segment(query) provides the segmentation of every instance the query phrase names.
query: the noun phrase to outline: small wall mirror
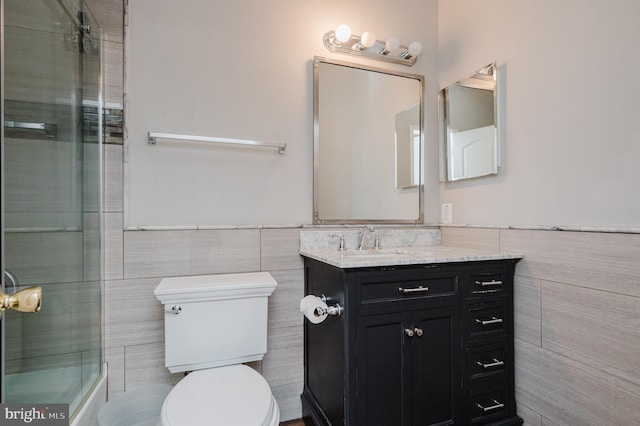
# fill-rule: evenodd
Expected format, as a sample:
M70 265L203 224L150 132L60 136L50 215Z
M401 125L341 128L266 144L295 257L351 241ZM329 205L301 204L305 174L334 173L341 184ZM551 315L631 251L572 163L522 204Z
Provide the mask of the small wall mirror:
M439 128L441 143L441 180L446 182L497 174L499 165L499 147L497 119L497 70L495 62L479 69L469 76L441 90L439 98L440 106Z
M314 224L351 223L423 223L422 138L424 77L415 74L401 73L315 57L314 62Z

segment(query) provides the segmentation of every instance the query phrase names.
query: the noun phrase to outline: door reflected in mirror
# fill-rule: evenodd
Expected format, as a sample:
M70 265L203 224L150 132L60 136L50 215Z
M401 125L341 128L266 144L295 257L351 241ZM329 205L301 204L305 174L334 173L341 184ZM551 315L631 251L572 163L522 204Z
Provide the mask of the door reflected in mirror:
M423 97L424 77L415 74L401 73L316 57L314 61L314 224L346 223L423 223L422 149Z
M469 76L441 90L440 95L440 131L442 160L441 181L453 181L497 174L499 150L497 119L497 71L495 62L479 69Z
M397 113L395 117L395 138L396 170L396 188L406 188L418 186L420 183L420 169L421 165L420 158L422 150L421 141L420 118L420 105L416 104L410 108Z

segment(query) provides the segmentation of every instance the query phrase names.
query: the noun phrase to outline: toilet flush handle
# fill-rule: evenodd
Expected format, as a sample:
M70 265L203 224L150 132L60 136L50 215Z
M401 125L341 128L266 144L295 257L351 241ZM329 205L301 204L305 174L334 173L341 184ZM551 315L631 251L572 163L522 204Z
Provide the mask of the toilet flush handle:
M170 307L165 305L165 310L164 308L165 313L178 314L180 314L182 310L181 306L179 305L174 305L170 306Z

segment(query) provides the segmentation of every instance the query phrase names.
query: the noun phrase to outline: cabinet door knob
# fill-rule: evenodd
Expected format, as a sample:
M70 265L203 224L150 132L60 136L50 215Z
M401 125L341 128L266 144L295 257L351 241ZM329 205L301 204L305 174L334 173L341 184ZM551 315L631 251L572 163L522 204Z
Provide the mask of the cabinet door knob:
M408 328L404 330L406 331L405 332L406 336L411 337L415 336L414 335L414 330Z
M415 328L414 331L417 336L420 337L423 335L423 330L419 328Z

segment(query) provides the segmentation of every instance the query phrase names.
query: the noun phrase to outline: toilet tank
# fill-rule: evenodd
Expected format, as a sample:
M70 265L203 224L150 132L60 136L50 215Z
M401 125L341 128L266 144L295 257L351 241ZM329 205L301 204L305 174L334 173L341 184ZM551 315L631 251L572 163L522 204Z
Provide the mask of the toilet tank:
M164 313L165 347L165 364L172 373L195 370L261 360L267 348L267 308L268 298L278 284L268 272L248 273L163 278L155 289L154 294L163 305Z

